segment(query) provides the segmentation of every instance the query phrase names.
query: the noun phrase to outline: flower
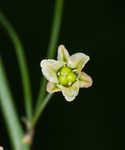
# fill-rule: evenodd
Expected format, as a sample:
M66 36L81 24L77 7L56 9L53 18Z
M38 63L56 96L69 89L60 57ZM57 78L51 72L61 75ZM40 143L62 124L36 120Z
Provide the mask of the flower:
M41 66L43 75L44 75L49 82L48 81L47 87L47 91L50 93L59 92L57 91L62 91L62 93L67 101L73 101L78 94L79 92L79 88L83 88L84 87L86 88L91 86L92 85L92 81L91 77L86 74L87 73L82 72L82 70L87 62L89 61L89 56L88 56L83 53L76 53L70 56L64 45L60 45L58 49L58 53L57 60L49 59L45 59L41 61L40 66Z
M3 150L3 148L4 147L0 146L0 150Z

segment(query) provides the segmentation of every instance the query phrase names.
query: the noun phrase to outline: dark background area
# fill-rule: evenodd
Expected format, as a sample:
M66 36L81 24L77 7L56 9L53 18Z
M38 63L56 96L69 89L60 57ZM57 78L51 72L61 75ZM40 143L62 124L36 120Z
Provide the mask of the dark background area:
M40 119L38 124L37 124L35 137L33 146L33 150L39 150L43 149L50 150L108 150L118 149L121 150L125 149L125 104L123 92L124 87L123 82L124 59L125 43L125 6L123 1L99 0L85 0L87 1L79 0L75 1L71 0L65 0L62 24L57 46L60 44L64 44L71 54L78 52L82 52L90 56L91 59L89 63L85 66L84 71L92 76L94 83L92 87L88 89L80 89L80 92L76 99L71 103L66 102L61 93L57 93L52 99ZM46 52L49 40L51 26L54 6L54 0L44 0L40 2L24 1L13 1L6 0L0 2L0 8L11 22L18 33L24 46L29 68L33 91L34 103L39 89L41 78L41 73L39 64L42 59L46 57ZM23 95L19 71L13 45L0 24L0 51L5 64L8 77L18 111L21 116L25 116L23 105ZM10 143L2 115L0 112L0 145L4 146L6 150L10 149Z

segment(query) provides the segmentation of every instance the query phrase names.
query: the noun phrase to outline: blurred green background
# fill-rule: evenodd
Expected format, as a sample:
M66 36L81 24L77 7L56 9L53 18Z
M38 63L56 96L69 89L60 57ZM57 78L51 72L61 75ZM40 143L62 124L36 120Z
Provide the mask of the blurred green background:
M124 1L120 0L119 1L103 0L79 0L75 1L69 0L65 0L62 24L57 46L60 44L64 44L70 53L82 52L90 56L90 62L85 66L84 71L93 77L94 82L92 87L88 89L81 89L79 94L75 101L69 103L65 101L61 93L58 93L53 97L36 127L36 133L32 150L40 150L42 149L51 150L112 150L116 148L120 150L125 149L124 140L125 142L125 105L123 91L124 87L123 83L124 61L125 39L125 8ZM44 58L46 58L46 52L48 45L52 20L54 5L54 0L42 0L41 2L35 1L34 2L28 1L16 1L2 0L0 4L0 8L10 21L18 33L25 48L25 52L28 62L30 73L34 99L36 98L39 89L41 78L40 61ZM7 34L0 24L0 51L6 67L7 74L13 94L16 100L15 102L21 117L24 116L23 97L20 75L15 54L12 43ZM10 144L3 118L0 112L0 145L4 145L6 150L10 149Z

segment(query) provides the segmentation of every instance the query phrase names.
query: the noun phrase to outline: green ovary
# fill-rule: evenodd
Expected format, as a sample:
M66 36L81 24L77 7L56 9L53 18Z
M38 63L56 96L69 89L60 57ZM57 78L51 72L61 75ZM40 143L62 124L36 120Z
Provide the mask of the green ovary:
M76 80L76 74L72 71L73 70L68 67L63 67L58 71L57 76L58 74L58 80L61 85L65 86L69 86L73 84Z

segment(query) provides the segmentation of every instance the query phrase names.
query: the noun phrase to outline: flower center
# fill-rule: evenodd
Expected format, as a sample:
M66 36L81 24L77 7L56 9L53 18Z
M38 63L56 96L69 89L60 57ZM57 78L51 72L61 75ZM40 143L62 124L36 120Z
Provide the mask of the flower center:
M76 80L76 74L71 70L73 69L68 68L70 67L65 66L61 68L57 73L59 83L64 86L71 86Z

